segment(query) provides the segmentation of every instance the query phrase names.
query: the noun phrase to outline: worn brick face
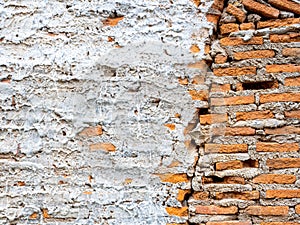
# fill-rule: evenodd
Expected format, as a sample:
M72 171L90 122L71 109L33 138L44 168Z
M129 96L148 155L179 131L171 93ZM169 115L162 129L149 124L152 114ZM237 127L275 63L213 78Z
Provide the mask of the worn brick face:
M210 153L231 153L246 152L248 151L248 147L247 144L234 144L230 145L214 144L205 144L205 152Z
M251 11L255 12L259 14L268 18L278 18L279 14L279 10L275 8L267 6L268 5L263 4L253 0L243 0L243 2L242 2L245 7Z
M279 190L267 190L266 193L266 198L300 198L300 191L298 188L297 190L291 189L281 189Z
M259 152L294 152L299 150L299 146L298 143L283 143L283 144L267 142L258 142L256 145L256 151Z
M274 117L274 114L269 110L265 110L267 111L261 111L245 112L237 112L236 114L236 118L238 121L243 120L247 120L264 119L269 119Z
M239 105L250 104L254 103L254 97L253 95L251 96L236 96L232 97L218 98L211 98L211 105L215 106L230 105Z
M229 215L236 214L238 212L238 208L236 206L224 207L212 205L208 206L202 206L198 205L200 206L196 206L196 213L199 214L216 215Z
M254 178L253 181L254 183L271 184L291 184L295 183L296 179L296 177L295 175L279 174L263 174Z
M285 216L288 214L289 208L288 206L250 206L245 209L245 212L250 215L263 216Z
M275 56L275 52L272 50L254 50L256 51L239 52L234 53L234 58L237 60L249 59L254 58L270 58Z

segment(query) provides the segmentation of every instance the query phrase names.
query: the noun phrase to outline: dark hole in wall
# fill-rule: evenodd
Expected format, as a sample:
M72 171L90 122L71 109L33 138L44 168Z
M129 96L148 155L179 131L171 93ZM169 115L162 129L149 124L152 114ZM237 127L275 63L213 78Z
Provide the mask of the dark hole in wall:
M259 82L243 83L242 85L242 89L245 90L253 90L266 89L277 88L278 86L278 82L274 80L275 81L265 81Z

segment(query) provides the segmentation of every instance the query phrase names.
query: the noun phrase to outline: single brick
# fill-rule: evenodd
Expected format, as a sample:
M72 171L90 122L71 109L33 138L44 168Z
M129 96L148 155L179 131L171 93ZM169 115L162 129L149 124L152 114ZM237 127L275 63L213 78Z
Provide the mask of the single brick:
M265 119L267 119L274 118L274 114L271 111L267 110L265 111L261 111L245 112L238 112L236 113L236 117L237 121L239 121L244 120L242 121L248 120Z
M255 133L255 129L248 127L213 127L212 129L211 127L210 134L213 135L218 136L222 135L229 136L245 136L254 135Z
M268 134L274 135L278 135L295 134L300 134L300 127L288 126L286 126L284 127L272 129L265 129L265 133Z
M231 90L231 88L230 84L212 84L210 91L213 92L226 92Z
M275 52L272 50L253 50L255 51L239 52L234 53L234 58L237 60L249 59L256 58L270 58L275 56Z
M200 49L197 44L193 44L190 48L190 50L192 53L196 53L200 52Z
M102 132L102 127L99 125L94 127L89 127L82 130L79 134L79 136L85 136L89 137L102 135L103 131Z
M259 142L257 143L256 144L256 151L259 152L289 152L298 151L299 149L298 143L285 143L281 144L273 142Z
M108 18L107 19L103 21L103 25L106 26L116 26L120 21L124 19L124 16L120 16L122 17Z
M295 110L297 111L291 111L285 112L285 117L288 118L295 118L300 119L300 110Z
M232 97L216 98L211 98L211 105L214 106L231 105L240 105L249 104L253 104L255 100L253 95L249 96L236 96Z
M286 78L285 81L285 86L300 86L300 77L289 77L291 78Z
M270 27L274 28L279 27L287 26L300 23L300 18L287 18L285 19L278 19L274 20L262 21L258 22L257 27L259 29Z
M177 200L181 202L184 201L186 195L190 193L192 191L190 190L185 190L179 189L178 192L177 196Z
M208 91L206 90L199 90L201 91L193 90L189 90L189 93L192 98L192 100L196 100L205 101L208 99Z
M266 72L269 73L276 73L289 72L293 73L291 72L300 72L300 65L289 64L286 64L282 65L267 65L266 68Z
M222 64L226 62L228 57L221 54L217 54L214 60L215 63L218 64Z
M227 114L206 114L204 115L200 115L200 124L205 125L209 124L220 123L227 122L228 118Z
M167 123L169 124L165 124L163 125L171 130L175 130L176 129L176 125L175 124Z
M169 215L175 216L184 217L188 216L188 207L183 207L179 208L175 207L166 207L166 210Z
M284 34L280 35L276 34L271 34L270 37L270 41L274 43L285 43L296 42L300 42L300 34L298 33L291 33L289 34Z
M116 147L113 144L109 143L94 143L96 144L91 144L89 147L91 151L101 150L103 151L112 152L116 151Z
M260 225L300 225L300 223L292 222L262 222L264 223L260 223Z
M287 206L250 206L245 209L245 212L250 215L261 216L284 216L288 215L289 207Z
M266 193L266 198L300 198L300 189L283 189L279 190L267 190Z
M242 2L245 7L249 10L256 13L268 18L278 18L280 12L279 10L272 7L270 7L266 5L253 0L243 0Z
M260 97L260 103L277 102L300 102L300 92L298 93L290 93L272 94L262 94Z
M217 76L233 76L250 75L255 75L256 73L256 67L252 66L247 66L249 67L243 67L239 68L237 67L221 68L213 69L214 74Z
M236 214L238 212L238 208L236 206L224 207L212 205L208 206L203 206L200 205L196 206L196 214L200 214L215 215L229 215Z
M295 208L296 213L299 214L300 214L300 205L297 205Z
M223 10L224 4L224 0L214 0L212 7L213 8L218 10L222 12Z
M205 152L208 153L239 153L248 152L248 145L246 144L234 144L230 145L216 144L205 144Z
M154 174L160 177L161 182L176 183L184 182L188 182L189 180L187 176L187 174L173 174L169 173L171 174Z
M247 41L245 41L241 38L237 37L226 37L221 39L220 40L220 44L224 46L230 46L247 45L262 45L263 43L264 42L262 37L254 37Z
M267 166L271 169L276 169L293 168L300 168L300 158L277 158L275 159L268 159L267 162Z
M221 34L227 34L233 32L239 31L239 25L234 23L227 23L229 24L224 24L220 26L220 30Z
M224 221L220 222L222 221L218 221L216 222L207 222L206 225L251 225L253 224L249 221Z
M224 199L228 199L232 198L233 199L250 200L254 200L259 199L260 195L259 191L247 191L245 192L216 192L216 199L219 200Z
M226 10L227 12L235 17L236 17L236 18L240 23L244 22L244 21L246 18L246 13L242 10L231 4L228 4L228 6Z
M220 17L220 15L212 14L207 14L206 17L207 21L213 23L215 25L217 25Z
M240 24L240 29L243 30L255 30L255 26L254 23L250 22L248 23L244 23Z
M209 197L209 193L207 192L194 192L192 195L193 199L198 200L207 200Z
M298 14L300 14L300 4L294 1L288 0L269 0L268 3L275 6L277 8L288 11Z
M253 179L253 183L271 184L291 184L295 183L296 179L296 176L292 175L284 174L263 174L258 176L257 176Z
M239 169L243 168L243 163L239 160L234 160L232 161L222 162L218 162L214 165L216 165L216 169L217 171L224 170L230 170Z
M282 54L285 56L291 56L300 57L300 48L285 48L282 50Z

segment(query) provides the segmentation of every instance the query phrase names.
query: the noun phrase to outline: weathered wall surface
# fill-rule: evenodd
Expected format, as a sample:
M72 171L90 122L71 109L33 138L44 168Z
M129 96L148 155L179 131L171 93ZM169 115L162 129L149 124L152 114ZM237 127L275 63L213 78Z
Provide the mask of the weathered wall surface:
M204 41L209 35L211 26L203 15L212 3L208 2L198 7L190 0L172 1L33 1L0 1L0 63L1 67L0 78L1 121L0 146L1 177L0 224L160 224L185 222L187 218L187 208L183 197L190 190L189 176L193 175L193 166L198 155L192 136L187 135L187 131L193 131L198 120L196 108L208 104L202 100L208 97L198 90L208 88L200 84L202 64L195 64L204 54ZM171 215L177 213L176 209L184 206L181 217Z

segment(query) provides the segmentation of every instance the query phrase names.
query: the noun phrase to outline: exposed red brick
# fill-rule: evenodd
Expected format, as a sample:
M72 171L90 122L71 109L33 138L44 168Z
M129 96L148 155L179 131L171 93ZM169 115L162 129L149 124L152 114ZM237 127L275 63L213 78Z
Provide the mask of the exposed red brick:
M249 221L224 221L220 222L222 221L218 221L216 222L207 222L206 225L251 225L253 224Z
M217 25L220 17L219 15L211 14L207 14L206 17L207 21L212 23L216 25Z
M232 97L218 98L211 98L211 105L215 106L230 105L238 105L249 104L253 104L255 100L253 95L249 96L236 96Z
M300 159L298 158L278 158L274 159L268 159L267 162L267 166L271 169L276 169L293 168L300 168Z
M265 129L265 132L266 134L279 135L296 134L300 134L300 127L288 126L286 126L284 127L272 129Z
M266 68L267 73L274 73L291 72L300 72L300 65L289 64L285 64L283 65L267 65Z
M300 57L300 48L285 48L282 50L282 54L285 56L293 56Z
M275 52L272 50L253 50L255 51L239 52L234 53L234 58L237 60L249 59L256 58L270 58L275 56Z
M165 126L171 130L175 130L176 129L176 125L174 124L164 124L164 126Z
M262 222L264 223L260 223L260 225L300 225L300 223L292 222Z
M300 214L300 205L297 205L295 208L296 213L299 214Z
M258 142L256 145L256 151L259 152L290 152L297 151L299 150L299 146L298 143L285 143L281 144L273 142Z
M206 90L199 90L201 91L193 90L189 90L189 93L192 98L192 100L196 100L205 101L208 99L208 91Z
M184 201L185 197L187 194L191 193L191 190L187 189L189 190L185 190L179 189L178 192L177 196L177 200L181 202Z
M258 29L270 27L274 28L276 27L280 27L287 26L300 23L300 18L288 18L284 19L278 19L274 20L262 21L258 22L257 27Z
M228 118L227 114L208 114L204 115L200 115L200 124L207 125L205 124L209 124L220 123L227 122Z
M263 38L261 37L254 37L247 41L245 41L241 38L237 37L226 37L221 39L220 40L220 44L224 46L230 46L247 45L262 45L263 43Z
M252 66L247 66L249 67L243 67L239 68L237 67L221 68L213 69L214 74L217 76L233 76L250 75L255 75L256 73L256 67Z
M289 78L286 78L285 81L285 86L300 86L300 77L293 77Z
M234 23L227 23L229 24L224 24L220 26L220 30L221 34L230 34L228 33L239 31L239 25Z
M284 34L280 35L276 34L271 34L270 37L270 41L274 43L285 43L296 42L300 42L300 33L292 33L288 34Z
M190 47L190 51L193 53L196 53L200 52L200 47L199 49L198 45L194 44Z
M300 110L295 110L297 111L291 111L285 112L285 117L290 118L295 118L300 119Z
M210 131L212 135L217 135L234 136L245 136L254 135L255 133L255 129L248 127L213 127Z
M171 174L154 174L160 177L161 182L176 183L184 182L188 182L189 180L187 176L187 174L173 174L169 173Z
M200 214L215 215L227 215L236 214L238 212L238 208L236 206L224 207L212 205L208 206L203 206L200 205L196 206L196 214Z
M263 216L285 216L288 214L289 208L288 206L250 206L245 209L245 212L250 215Z
M116 147L113 144L109 143L94 143L96 144L91 144L89 147L91 151L101 150L103 151L112 152L116 151Z
M243 0L243 5L249 10L256 13L268 18L278 18L280 12L278 9L271 7L270 7L266 5L253 0Z
M122 17L108 18L107 19L103 21L103 25L106 26L116 26L122 19L123 21L124 16L120 16Z
M221 12L222 12L224 5L224 0L214 0L212 7L213 8L219 10Z
M231 90L231 88L230 84L212 84L210 91L213 92L226 92Z
M253 179L253 183L271 184L291 184L295 183L296 179L296 176L292 175L284 174L263 174L258 176L257 176Z
M102 135L103 131L102 132L102 128L99 124L98 126L92 127L90 127L86 128L79 133L79 136L85 136L89 137Z
M216 144L205 144L205 152L208 153L239 153L248 152L248 145L246 144L234 144L230 145Z
M266 198L300 198L300 189L282 189L278 190L267 190L266 193Z
M209 193L207 192L194 192L192 195L193 199L198 200L204 200L208 199L209 195Z
M217 54L214 60L216 64L222 64L226 62L228 57L221 54Z
M272 94L262 94L260 97L260 103L277 102L300 102L300 92L298 93L290 93Z
M236 18L240 23L244 22L244 21L246 18L246 13L242 10L231 4L228 4L228 6L226 10L228 13L236 17Z
M296 1L286 0L269 0L268 3L276 7L277 8L288 11L298 14L300 14L300 4L295 2Z
M240 24L240 29L243 30L255 30L255 26L254 23L250 22L248 23L244 23Z
M217 171L224 170L230 170L239 169L243 168L243 163L239 160L232 160L234 161L221 162L217 162L216 165L216 169Z
M184 217L188 216L188 207L183 207L179 208L175 207L166 207L166 210L169 215L175 216Z
M236 113L236 117L237 121L244 120L244 121L247 120L264 119L274 118L274 114L269 110L265 110L267 111L261 111L245 112L238 112Z
M231 198L233 199L250 200L254 200L259 199L260 196L259 191L247 191L245 192L216 192L216 199L218 200Z

